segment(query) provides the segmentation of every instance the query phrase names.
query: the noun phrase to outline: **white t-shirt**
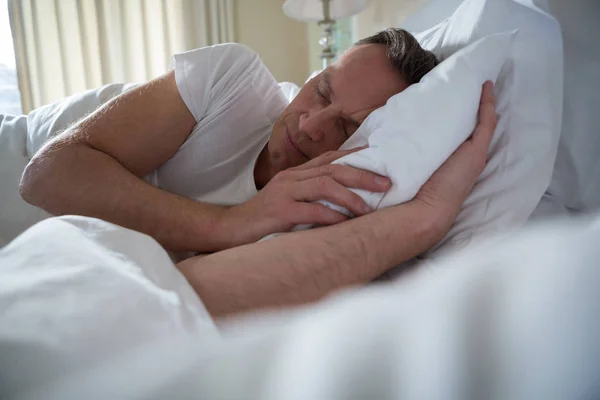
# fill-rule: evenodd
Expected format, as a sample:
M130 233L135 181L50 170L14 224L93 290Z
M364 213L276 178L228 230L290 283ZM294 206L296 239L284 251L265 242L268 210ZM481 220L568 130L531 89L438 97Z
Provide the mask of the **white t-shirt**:
M268 141L274 123L288 104L288 102L275 79L254 51L243 45L231 43L202 48L175 55L173 61L177 85L183 100L196 120L196 124L191 134L173 157L145 178L148 182L164 190L202 202L223 205L235 205L247 201L257 193L253 172L257 157Z

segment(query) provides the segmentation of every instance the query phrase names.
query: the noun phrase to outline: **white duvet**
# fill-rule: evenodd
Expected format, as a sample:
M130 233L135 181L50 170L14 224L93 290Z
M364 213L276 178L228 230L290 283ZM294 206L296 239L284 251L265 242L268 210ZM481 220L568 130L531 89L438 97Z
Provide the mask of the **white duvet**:
M179 273L162 247L148 236L95 219L82 217L49 218L24 233L0 251L0 387L4 394L21 393L35 385L57 381L65 376L74 374L81 368L94 367L113 360L119 355L171 336L193 335L197 342L209 347L218 337L216 330L202 303L184 277Z
M30 229L0 252L0 386L3 399L202 399L454 399L475 398L498 399L591 399L600 396L600 319L596 308L600 301L600 273L596 265L600 255L600 220L545 226L517 235L502 245L487 245L436 263L389 286L350 291L313 306L272 315L252 316L216 328L200 300L157 243L146 236L90 217L49 218Z

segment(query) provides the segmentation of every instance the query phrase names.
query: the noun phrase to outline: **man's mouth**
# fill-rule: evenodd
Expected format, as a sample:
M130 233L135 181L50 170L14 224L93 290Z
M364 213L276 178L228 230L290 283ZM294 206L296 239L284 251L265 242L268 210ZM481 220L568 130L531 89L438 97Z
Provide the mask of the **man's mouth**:
M293 139L286 125L286 141L288 145L288 147L290 147L299 155L308 159L310 159L306 154L301 151Z

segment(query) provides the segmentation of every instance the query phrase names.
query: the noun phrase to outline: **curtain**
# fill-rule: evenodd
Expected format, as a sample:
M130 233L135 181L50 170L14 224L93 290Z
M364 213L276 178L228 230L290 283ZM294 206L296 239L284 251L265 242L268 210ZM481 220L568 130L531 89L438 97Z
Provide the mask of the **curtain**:
M24 114L38 107L74 93L116 82L144 82L166 72L171 54L216 43L234 41L234 26L233 0L9 0L9 13L14 41L18 75Z

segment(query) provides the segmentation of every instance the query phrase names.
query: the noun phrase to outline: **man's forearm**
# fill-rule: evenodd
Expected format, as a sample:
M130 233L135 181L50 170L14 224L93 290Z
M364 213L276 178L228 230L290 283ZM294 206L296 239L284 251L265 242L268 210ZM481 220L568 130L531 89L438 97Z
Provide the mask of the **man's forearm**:
M231 249L200 258L193 258L178 264L179 268L194 288L213 316L220 316L257 308L292 305L318 300L334 290L353 285L367 283L392 267L425 251L440 240L445 222L427 214L427 209L416 203L412 202L364 216L338 225L306 231L290 233L267 241Z
M189 250L205 252L220 250L227 247L214 234L214 224L216 219L224 209L218 206L200 203L160 190L148 184L123 168L117 161L105 154L83 145L72 145L69 151L55 151L51 148L47 149L41 157L37 156L27 168L22 181L22 193L25 200L55 215L75 214L96 217L148 234L153 237L169 250Z

